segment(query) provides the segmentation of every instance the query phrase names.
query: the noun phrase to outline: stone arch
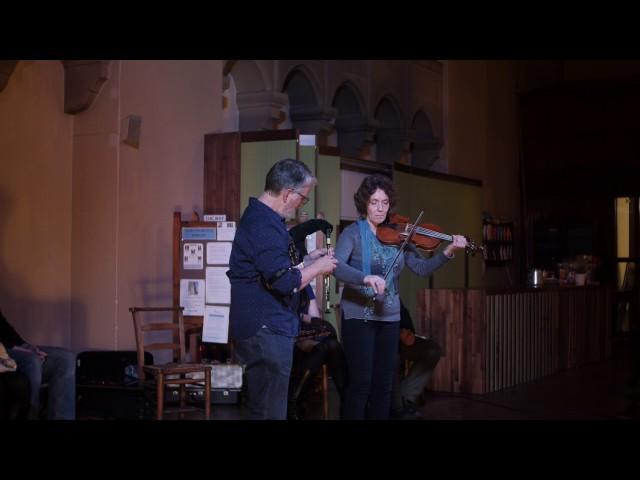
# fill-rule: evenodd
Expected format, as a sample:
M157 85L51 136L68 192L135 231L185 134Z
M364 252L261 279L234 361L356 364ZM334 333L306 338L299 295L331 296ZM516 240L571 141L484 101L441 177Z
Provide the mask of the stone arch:
M298 65L291 68L289 72L285 75L281 91L288 93L290 106L314 104L319 104L320 92L319 83L311 71L303 65Z
M378 122L379 126L376 135L376 160L381 163L392 164L397 161L401 161L403 157L409 150L408 132L403 121L404 116L398 103L392 95L387 94L382 97L376 106L374 118Z
M412 122L412 128L415 132L415 139L432 139L434 138L432 125L428 115L424 110L420 109L414 114Z
M322 105L320 101L322 97L319 83L311 71L303 65L297 65L290 70L283 83L282 92L288 96L289 106L289 116L292 128L296 128L302 134L327 135L333 128L333 123L335 119L335 109Z
M235 103L237 105L238 131L268 130L277 129L285 117L284 109L287 103L286 95L273 90L272 83L269 79L268 71L263 61L247 60L226 60L223 69L223 107L225 103L225 92L230 95L232 88L232 79L235 90ZM227 102L234 103L229 96ZM233 116L233 111L228 114Z
M392 95L388 94L382 97L377 104L374 116L380 123L380 128L399 128L403 126L402 120L403 116L399 104Z
M356 157L366 155L369 147L373 142L373 136L375 129L375 125L370 122L366 111L364 97L355 84L350 81L346 81L337 88L332 101L332 105L336 110L336 115L335 126L337 133L337 144L341 152L345 156Z
M238 93L240 94L260 92L268 89L268 83L266 74L256 61L252 60L227 60L223 68L223 75L225 79L230 75L232 76Z
M421 109L417 111L412 120L411 129L413 133L413 141L411 145L411 165L421 168L428 169L439 159L442 142L434 136L432 124L427 113Z

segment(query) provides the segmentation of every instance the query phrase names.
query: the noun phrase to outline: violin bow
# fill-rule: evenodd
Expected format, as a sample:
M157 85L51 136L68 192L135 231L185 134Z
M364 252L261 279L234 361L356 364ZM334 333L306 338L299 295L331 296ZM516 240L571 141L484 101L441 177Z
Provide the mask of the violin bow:
M404 241L401 245L396 254L391 265L385 274L383 278L385 282L389 274L393 268L401 252L403 251L410 240L419 222L423 215L424 211L421 211L413 225Z

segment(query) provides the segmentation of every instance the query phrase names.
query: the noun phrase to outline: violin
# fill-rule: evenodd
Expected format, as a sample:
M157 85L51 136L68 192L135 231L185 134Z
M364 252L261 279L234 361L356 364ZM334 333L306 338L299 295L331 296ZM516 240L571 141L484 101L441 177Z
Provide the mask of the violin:
M378 225L376 231L376 235L379 241L386 245L402 246L414 225L409 223L410 219L395 213L389 216L389 222ZM448 234L443 233L440 226L433 224L417 224L411 237L410 242L422 250L431 251L435 250L442 241L446 241L453 242L453 236ZM478 252L484 250L484 246L478 245L466 237L467 241L467 245L465 251L473 255Z

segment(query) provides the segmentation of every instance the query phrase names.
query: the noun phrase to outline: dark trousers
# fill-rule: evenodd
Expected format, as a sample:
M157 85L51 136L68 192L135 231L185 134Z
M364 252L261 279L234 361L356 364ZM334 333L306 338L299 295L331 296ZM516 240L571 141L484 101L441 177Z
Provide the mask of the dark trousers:
M239 362L245 366L245 370L247 385L247 393L248 419L253 420L286 420L288 387L292 361L294 339L277 333L266 327L261 327L254 336L236 342L236 352Z
M400 370L402 370L406 361L410 361L412 364L407 375L403 376L398 372L394 376L392 400L392 406L394 410L400 410L408 402L415 404L420 394L422 394L435 369L442 355L442 349L433 339L416 336L415 343L411 346L406 346L400 342L399 349L399 364Z
M342 326L342 339L347 362L349 379L342 411L343 418L348 420L367 419L388 419L390 408L393 377L397 366L397 349L399 334L399 322L389 322L355 319L343 319Z

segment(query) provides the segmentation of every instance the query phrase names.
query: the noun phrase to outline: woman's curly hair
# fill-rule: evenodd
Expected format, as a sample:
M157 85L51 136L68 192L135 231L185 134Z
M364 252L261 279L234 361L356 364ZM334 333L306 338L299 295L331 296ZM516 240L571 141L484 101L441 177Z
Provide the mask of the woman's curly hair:
M389 198L389 212L392 211L396 204L397 198L394 186L390 178L380 174L376 174L365 177L360 186L354 195L354 200L356 208L359 214L366 217L368 203L371 196L378 189L384 191Z

